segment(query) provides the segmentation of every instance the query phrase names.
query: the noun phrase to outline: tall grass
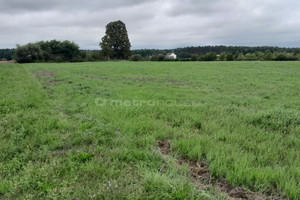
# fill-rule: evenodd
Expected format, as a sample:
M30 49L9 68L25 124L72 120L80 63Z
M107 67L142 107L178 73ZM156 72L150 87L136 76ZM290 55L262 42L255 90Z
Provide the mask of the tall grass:
M185 199L220 199L224 197L197 189L189 177L188 169L184 166L180 167L175 162L176 157L186 157L192 160L206 160L214 176L227 179L233 186L243 186L255 191L284 194L291 199L300 199L300 71L299 62L215 62L207 63L163 62L104 62L98 63L44 64L28 64L24 65L10 64L0 65L0 132L0 197L8 199L90 199L160 199L164 198ZM168 139L171 143L172 153L170 157L162 156L157 147L158 139ZM105 105L98 104L106 101Z

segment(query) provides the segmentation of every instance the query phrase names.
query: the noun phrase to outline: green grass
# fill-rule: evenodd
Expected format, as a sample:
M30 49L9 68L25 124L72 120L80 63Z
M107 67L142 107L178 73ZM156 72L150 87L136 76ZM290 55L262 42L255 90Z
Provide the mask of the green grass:
M293 199L300 199L300 62L294 62L106 62L96 63L41 64L0 64L0 181L0 199L185 199L223 199L220 195L199 190L191 180L187 166L178 167L175 161L177 157L187 157L192 160L206 160L214 176L227 179L233 186L244 186L253 191L279 193ZM169 139L172 147L172 156L166 157L159 152L156 141L160 139ZM99 105L106 101L106 106Z

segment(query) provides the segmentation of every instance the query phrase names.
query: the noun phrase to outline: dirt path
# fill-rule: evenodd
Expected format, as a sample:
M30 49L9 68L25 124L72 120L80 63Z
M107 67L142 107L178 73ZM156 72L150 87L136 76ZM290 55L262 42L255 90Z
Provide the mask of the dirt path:
M193 180L197 188L208 190L213 190L218 193L222 193L227 195L225 196L230 200L246 200L244 199L251 200L279 200L284 199L283 197L273 196L269 196L261 194L257 192L253 192L249 191L242 187L233 187L228 183L226 179L217 179L211 176L211 171L208 166L205 162L194 162L189 160L185 158L177 159L178 164L181 165L185 164L189 166L191 179ZM160 150L163 155L170 156L171 148L170 144L168 140L160 140L157 142Z

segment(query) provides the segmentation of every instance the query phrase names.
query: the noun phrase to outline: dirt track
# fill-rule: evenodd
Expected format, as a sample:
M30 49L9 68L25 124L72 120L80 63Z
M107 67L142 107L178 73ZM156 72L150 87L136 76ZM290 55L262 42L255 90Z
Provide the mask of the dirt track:
M207 190L212 190L212 187L218 193L222 193L226 194L228 200L278 200L283 198L277 196L269 196L265 194L260 194L257 192L248 191L245 187L233 187L224 179L219 180L211 176L211 172L206 163L204 162L199 162L191 161L186 158L182 158L177 160L179 165L187 164L189 166L191 178L194 180L196 187ZM159 149L163 155L170 156L171 148L170 144L168 140L160 140L157 141Z

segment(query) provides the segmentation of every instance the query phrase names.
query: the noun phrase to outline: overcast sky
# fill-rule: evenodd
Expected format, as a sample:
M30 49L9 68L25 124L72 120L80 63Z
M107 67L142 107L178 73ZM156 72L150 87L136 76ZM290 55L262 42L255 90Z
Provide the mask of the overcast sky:
M104 35L106 24L112 21L121 20L126 24L129 36L133 49L144 48L170 48L190 46L215 45L235 45L260 46L264 45L273 46L300 47L300 0L294 0L0 0L0 48L13 47L17 44L24 44L35 41L56 39L73 41L80 45L81 49L99 49L99 42Z

